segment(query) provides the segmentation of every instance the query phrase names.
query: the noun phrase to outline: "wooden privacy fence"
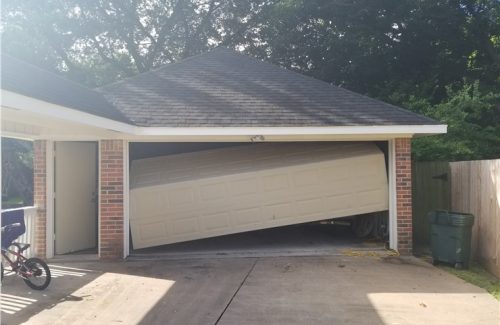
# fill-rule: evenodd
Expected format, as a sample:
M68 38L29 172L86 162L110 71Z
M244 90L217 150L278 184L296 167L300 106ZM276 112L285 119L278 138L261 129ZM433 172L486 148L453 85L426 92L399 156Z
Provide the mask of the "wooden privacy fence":
M428 251L430 236L430 228L427 216L428 212L434 210L446 210L474 214L475 222L473 227L472 250L473 258L478 261L492 273L500 278L500 160L482 160L484 161L442 162L418 162L413 165L413 211L414 245L416 252L424 252Z
M412 184L413 188L413 215L414 251L417 253L428 253L430 238L430 226L427 215L429 211L438 210L450 210L451 206L450 166L448 162L418 162L413 164L413 180Z
M500 160L484 160L482 161L472 161L454 162L450 163L451 177L451 210L459 212L470 213L475 216L475 222L473 227L472 246L473 257L494 274L500 278Z

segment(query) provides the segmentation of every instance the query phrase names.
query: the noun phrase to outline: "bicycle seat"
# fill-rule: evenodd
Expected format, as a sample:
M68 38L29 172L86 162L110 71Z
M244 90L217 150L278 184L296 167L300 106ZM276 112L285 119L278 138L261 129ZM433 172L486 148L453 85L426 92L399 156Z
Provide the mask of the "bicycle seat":
M30 244L26 243L21 243L15 242L11 244L16 246L17 246L17 247L20 253L21 252L22 252L26 250L30 247Z
M17 243L15 244L19 245L19 252L23 252L29 248L30 248L31 245L30 244L22 243Z

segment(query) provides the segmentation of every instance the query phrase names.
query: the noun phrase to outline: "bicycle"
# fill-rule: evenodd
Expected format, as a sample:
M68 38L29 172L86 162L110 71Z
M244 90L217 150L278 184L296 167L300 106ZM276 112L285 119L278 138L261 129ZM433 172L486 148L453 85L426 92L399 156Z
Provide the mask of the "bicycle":
M14 242L14 240L24 233L24 229L20 232L18 228L22 229L22 225L19 223L12 224L1 227L2 237L2 244L1 251L2 255L1 272L1 280L3 280L4 275L4 271L12 272L21 277L28 286L35 290L43 290L47 288L51 281L51 273L49 267L43 260L34 257L30 258L26 258L22 253L30 247L30 244L27 244ZM9 268L4 270L4 263L7 264Z

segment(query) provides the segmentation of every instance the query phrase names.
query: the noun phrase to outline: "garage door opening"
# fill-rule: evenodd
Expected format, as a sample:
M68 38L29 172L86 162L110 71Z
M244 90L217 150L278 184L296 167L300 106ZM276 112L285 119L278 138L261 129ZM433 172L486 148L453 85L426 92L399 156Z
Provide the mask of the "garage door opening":
M131 258L140 259L156 258L169 259L210 258L243 257L297 256L332 255L341 255L353 250L358 251L381 251L385 250L387 238L377 236L370 234L364 237L357 237L350 224L357 216L333 220L280 227L202 239L141 249L132 250Z
M301 143L134 143L130 144L130 246L132 255L163 252L167 254L193 252L207 250L223 252L228 250L234 252L236 247L243 251L292 249L298 251L307 247L304 243L309 243L312 250L321 250L348 245L361 247L368 242L353 235L352 227L363 229L359 224L364 220L376 220L365 216L385 215L387 221L388 199L387 166L387 142L301 142Z

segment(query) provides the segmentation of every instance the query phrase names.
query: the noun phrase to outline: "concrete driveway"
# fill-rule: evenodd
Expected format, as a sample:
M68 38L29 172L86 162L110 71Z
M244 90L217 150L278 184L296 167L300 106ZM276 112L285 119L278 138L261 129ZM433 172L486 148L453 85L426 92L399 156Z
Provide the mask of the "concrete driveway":
M111 263L86 262L82 263L60 263L50 265L55 277L49 288L42 292L31 291L20 279L10 276L4 279L2 290L2 324L263 324L487 324L498 325L500 321L500 304L483 290L414 258L400 258L352 257L334 256L203 259L172 261L142 261Z

